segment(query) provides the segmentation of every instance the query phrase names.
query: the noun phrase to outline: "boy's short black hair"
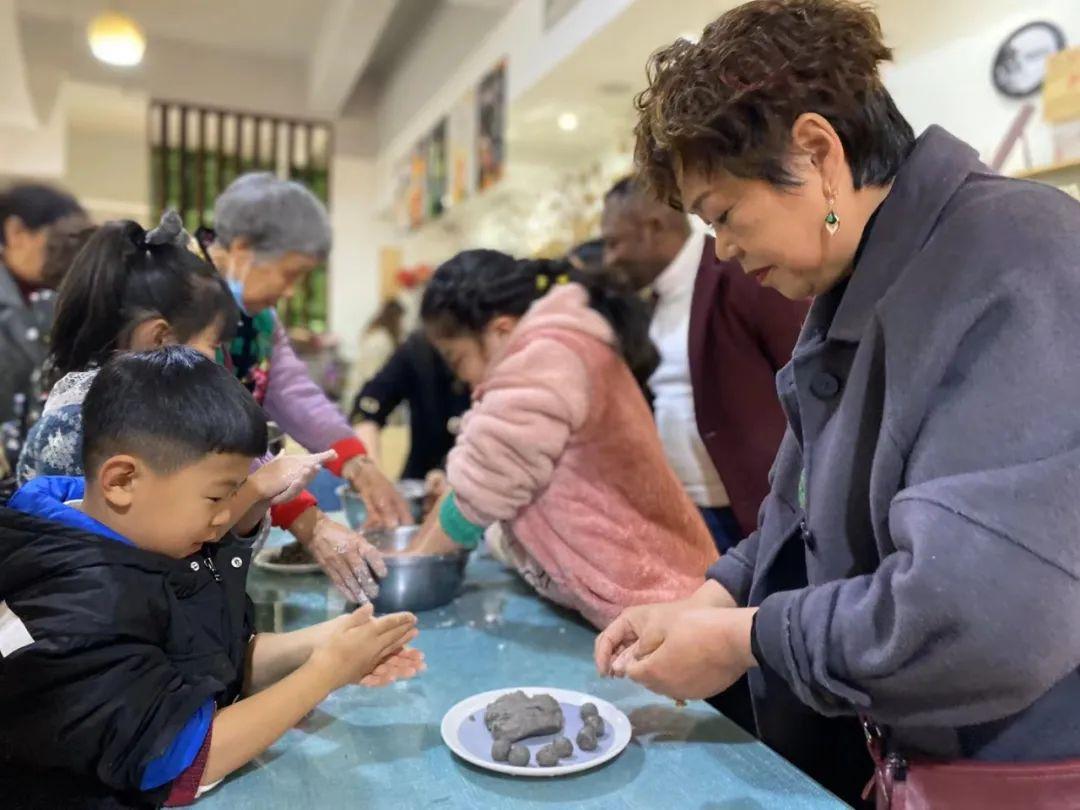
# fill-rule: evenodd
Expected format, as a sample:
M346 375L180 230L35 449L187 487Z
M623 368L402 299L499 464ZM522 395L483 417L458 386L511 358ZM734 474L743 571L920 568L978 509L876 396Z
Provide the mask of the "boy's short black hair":
M267 452L267 419L248 391L224 368L196 351L183 346L171 346L150 352L115 355L98 373L83 404L83 461L86 478L93 476L107 458L124 452L144 460L156 473L170 474L215 452L257 457Z

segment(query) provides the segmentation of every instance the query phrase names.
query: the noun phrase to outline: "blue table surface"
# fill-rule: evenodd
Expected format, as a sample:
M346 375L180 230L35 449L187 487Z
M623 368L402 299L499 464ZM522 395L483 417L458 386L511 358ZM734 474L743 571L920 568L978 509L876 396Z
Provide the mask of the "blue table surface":
M629 682L599 678L591 661L595 632L578 618L538 599L517 576L489 557L473 555L463 593L451 606L419 614L421 633L415 645L425 652L429 670L417 679L374 691L352 686L333 695L253 763L200 800L198 806L208 809L339 808L538 808L566 805L582 808L701 808L708 810L835 808L847 806L702 702L682 708ZM479 692L516 686L546 686L583 691L611 702L630 716L635 732L630 746L614 761L593 771L561 779L522 779L490 773L459 761L441 741L441 718L457 702ZM255 568L248 582L260 630L292 630L340 614L345 604L323 576L270 574Z

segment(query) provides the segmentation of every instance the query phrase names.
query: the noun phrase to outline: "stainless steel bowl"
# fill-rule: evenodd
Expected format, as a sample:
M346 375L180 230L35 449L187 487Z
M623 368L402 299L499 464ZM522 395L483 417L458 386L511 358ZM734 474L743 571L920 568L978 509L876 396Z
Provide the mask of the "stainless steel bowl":
M383 553L388 571L387 576L380 580L380 592L374 603L377 613L404 611L418 612L438 608L452 601L460 593L469 556L468 550L462 549L445 555L400 555L393 553L406 550L419 530L417 527L402 527L395 530L382 530L364 533L367 540Z
M347 484L343 484L336 489L336 493L339 497L347 521L351 528L358 530L363 526L367 518L367 510L360 496ZM418 522L422 521L424 516L424 481L405 480L397 483L396 488L405 500L414 518Z

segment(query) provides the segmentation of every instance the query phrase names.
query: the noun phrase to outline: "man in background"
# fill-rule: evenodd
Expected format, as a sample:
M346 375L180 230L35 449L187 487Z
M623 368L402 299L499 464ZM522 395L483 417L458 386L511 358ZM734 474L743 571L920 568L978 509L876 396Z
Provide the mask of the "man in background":
M768 491L768 472L787 424L775 390L774 375L788 361L809 304L791 302L747 277L736 263L717 261L712 237L692 229L686 215L647 195L632 178L623 178L606 194L602 223L605 271L623 278L655 304L650 334L661 355L660 365L649 381L659 433L668 459L690 497L700 509L722 554L756 528L758 507Z

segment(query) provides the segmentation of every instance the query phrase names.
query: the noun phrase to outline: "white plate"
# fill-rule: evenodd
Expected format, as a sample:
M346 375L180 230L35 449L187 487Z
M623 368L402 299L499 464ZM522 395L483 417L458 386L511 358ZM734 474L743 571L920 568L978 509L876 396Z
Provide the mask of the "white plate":
M631 723L625 714L607 702L581 692L544 687L515 687L482 693L463 700L447 712L441 724L441 732L444 742L458 756L476 766L500 773L523 777L546 778L564 776L600 767L618 756L630 742L632 735ZM602 747L595 752L581 752L576 745L576 731L566 734L574 744L574 755L555 767L545 768L535 765L536 751L550 740L552 736L532 738L520 742L529 746L532 756L530 767L518 767L490 759L491 736L484 725L484 713L488 705L503 695L521 690L528 695L549 694L564 706L566 725L564 732L580 727L581 723L576 712L571 716L565 711L565 706L579 707L590 702L596 705L606 727L606 734L600 741ZM487 749L479 752L475 743L471 751L463 738L463 725L478 723L478 732L464 735L474 738L482 733Z
M317 563L285 564L277 562L281 552L281 547L263 549L255 554L253 561L254 565L268 571L281 574L308 574L320 572L322 567Z

